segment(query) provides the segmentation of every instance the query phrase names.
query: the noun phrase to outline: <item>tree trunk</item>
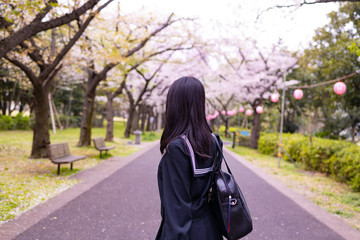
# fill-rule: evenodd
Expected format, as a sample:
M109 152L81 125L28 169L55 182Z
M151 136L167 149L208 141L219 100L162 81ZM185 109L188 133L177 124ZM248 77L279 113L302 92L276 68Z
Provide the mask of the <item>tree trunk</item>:
M49 89L45 87L43 87L41 83L33 85L34 89L34 103L35 121L33 131L33 142L31 154L30 158L44 158L48 157L47 145L50 144L49 127L49 121L48 123L49 115L49 103L48 99Z
M356 123L354 124L352 124L351 129L351 134L352 142L355 143L356 143L355 139L356 133Z
M226 117L225 122L225 135L227 139L229 136L229 131L228 133L229 125L229 119L230 118Z
M2 107L2 114L5 115L6 115L7 106L7 102L5 101L4 100Z
M139 111L135 110L134 109L134 113L132 123L131 129L134 130L139 130Z
M107 95L106 111L107 127L106 135L105 140L108 141L113 141L113 133L114 123L113 119L114 115L113 104L113 98L112 93L108 92Z
M152 131L153 129L153 125L154 119L153 112L151 107L149 107L149 111L147 117L146 131Z
M93 122L94 106L95 94L96 96L95 90L91 91L89 91L89 86L90 82L88 82L88 85L86 93L84 97L84 103L83 108L81 125L80 129L81 129L79 142L78 142L77 146L87 146L91 145L91 131Z
M142 106L141 113L141 121L140 130L143 131L145 130L145 124L147 117L148 113L147 115L147 108L149 107L145 106Z
M250 147L254 149L257 149L258 147L258 139L259 141L261 127L260 114L257 113L255 109L254 110L254 114L252 123L251 138Z
M128 113L129 114L128 117L126 127L124 134L125 137L128 138L129 138L131 133L133 120L135 113L135 108L132 106L130 106Z

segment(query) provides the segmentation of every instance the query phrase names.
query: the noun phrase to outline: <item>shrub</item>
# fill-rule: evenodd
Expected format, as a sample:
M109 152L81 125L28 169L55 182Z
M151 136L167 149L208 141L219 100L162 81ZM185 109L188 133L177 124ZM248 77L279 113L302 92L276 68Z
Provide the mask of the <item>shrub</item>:
M346 182L356 191L360 191L360 147L352 143L344 141L325 139L313 137L311 143L309 138L299 134L283 134L283 139L282 143L284 148L295 162L301 163L306 169L322 172L333 176L339 181ZM276 156L278 150L277 148L278 134L272 133L270 134L261 134L259 141L259 151L264 154ZM290 160L286 154L283 155L284 160Z
M304 137L303 135L297 134L285 134L283 144L284 148L295 162L301 163L307 169L311 169L311 163L309 159L309 154L311 146L308 138ZM286 154L282 157L286 160L290 161L290 159Z
M340 181L348 183L352 188L352 189L356 191L360 191L360 149L357 145L352 145L341 150L333 154L332 157L325 161L328 166L329 166L330 174Z
M313 141L311 151L309 154L309 157L314 170L327 173L329 172L329 168L327 162L326 164L326 160L330 158L336 153L343 149L352 145L354 144L348 142L335 140L324 139L318 138L314 138Z
M13 120L11 116L3 115L1 115L0 118L0 129L3 130L9 130L13 129Z
M18 113L13 119L14 128L17 129L26 130L30 128L30 120L28 116L23 116L22 113Z
M239 146L250 147L250 136L245 136L237 134L236 137L236 142Z
M276 156L278 151L278 144L277 146L278 139L278 135L280 134L274 133L270 133L268 134L261 134L258 143L258 150L262 153L267 155L271 155Z

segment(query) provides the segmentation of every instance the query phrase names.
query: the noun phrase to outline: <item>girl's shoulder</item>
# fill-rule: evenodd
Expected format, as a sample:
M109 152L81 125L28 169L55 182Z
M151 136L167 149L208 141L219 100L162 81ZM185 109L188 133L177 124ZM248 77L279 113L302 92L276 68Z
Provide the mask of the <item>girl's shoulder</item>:
M165 150L165 153L168 153L175 150L179 151L180 150L181 152L185 152L185 143L183 137L180 136L176 138L171 141L167 146Z

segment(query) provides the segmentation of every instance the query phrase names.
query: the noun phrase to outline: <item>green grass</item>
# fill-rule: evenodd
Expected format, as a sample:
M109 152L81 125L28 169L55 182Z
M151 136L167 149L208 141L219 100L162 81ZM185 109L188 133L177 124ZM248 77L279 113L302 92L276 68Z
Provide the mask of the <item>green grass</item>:
M321 207L341 218L343 220L357 229L360 229L360 193L352 191L350 187L343 183L340 183L320 173L307 171L300 167L298 168L288 161L281 160L280 164L281 168L278 168L278 158L262 154L258 151L253 149L242 147L237 147L234 149L227 147L232 151L242 156L248 160L292 189L306 197Z
M80 134L80 128L60 130L55 134L51 131L50 136L51 143L68 142L72 155L85 155L87 159L75 162L73 172L69 168L69 164L62 165L60 177L57 174L57 165L53 164L47 159L29 159L31 151L32 139L33 131L0 131L0 223L13 218L40 203L56 195L72 186L78 182L78 181L69 177L75 173L90 168L112 156L127 156L140 149L137 145L128 145L129 139L123 138L125 126L123 122L115 122L114 131L114 142L106 142L106 145L115 145L116 147L100 160L99 153L93 146L85 147L76 147ZM160 138L160 133L153 132L151 133L145 132L142 137L142 141L153 141ZM92 138L99 137L105 137L106 128L93 128L92 133ZM134 135L130 139L134 140Z

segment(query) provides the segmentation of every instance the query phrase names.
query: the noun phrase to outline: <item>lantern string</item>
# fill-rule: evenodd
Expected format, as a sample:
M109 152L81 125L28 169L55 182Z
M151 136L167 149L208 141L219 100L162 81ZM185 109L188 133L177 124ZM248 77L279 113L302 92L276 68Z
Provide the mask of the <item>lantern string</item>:
M335 82L348 79L349 78L355 75L360 73L360 72L356 72L352 73L348 75L335 79L324 82L314 84L310 85L298 86L289 86L288 88L300 89L303 88L310 88L319 86Z

